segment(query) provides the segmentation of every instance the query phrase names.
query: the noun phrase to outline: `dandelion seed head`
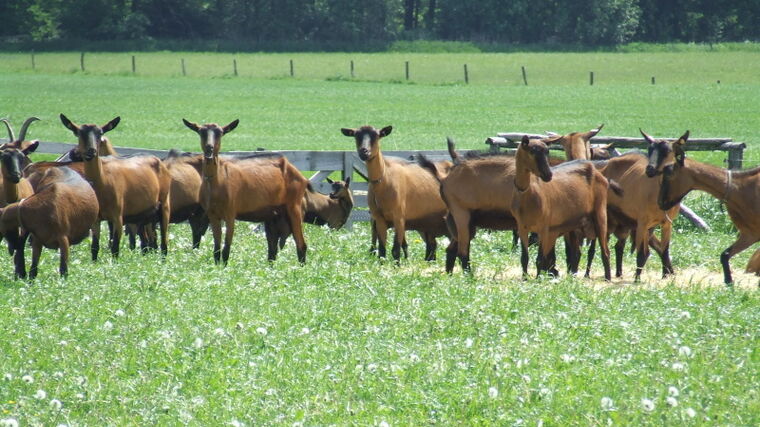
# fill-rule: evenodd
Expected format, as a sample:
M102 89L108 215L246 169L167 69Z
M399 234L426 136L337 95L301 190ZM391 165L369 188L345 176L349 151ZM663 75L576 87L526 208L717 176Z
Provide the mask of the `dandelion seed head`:
M471 348L473 344L473 342L472 338L467 338L465 341L465 347L467 348Z
M198 337L194 340L193 345L193 347L197 349L199 349L203 347L204 345L204 340L199 337Z
M18 427L19 425L18 421L16 419L12 418L7 418L0 420L0 427Z
M41 400L46 398L47 397L47 393L44 390L40 389L38 390L37 390L34 396L36 399L40 399Z
M653 401L650 399L646 398L642 398L641 401L641 405L643 410L647 412L651 412L655 409L655 405Z
M222 328L216 328L214 331L215 334L219 336L225 336L226 334L225 330Z
M671 366L671 368L675 371L679 372L684 371L685 367L683 363L679 362L674 362Z
M301 335L306 335L310 333L310 329L307 327L305 327L301 329Z
M110 331L112 328L113 330L113 325L110 321L106 321L103 325L103 329L107 331Z
M378 427L390 427L390 425L387 421L383 420L378 425Z
M420 361L420 357L416 354L412 353L409 357L412 362L418 362Z
M601 398L600 403L602 410L607 411L611 411L614 407L614 403L612 399L606 396Z
M63 406L61 401L57 399L52 399L49 403L50 407L55 410L60 410L62 407Z
M671 385L668 389L668 395L674 397L678 397L680 393L679 392L679 391L676 387L672 386Z
M244 423L241 422L237 420L233 420L229 423L234 427L244 427Z
M689 407L690 408L687 408L685 412L688 417L690 418L694 418L696 416L696 412L693 408Z
M488 392L489 397L492 399L494 399L498 397L499 392L497 388L492 386L493 387L489 387Z
M256 327L256 332L261 335L264 336L266 336L268 333L267 329L263 327L258 327L257 329Z
M691 357L693 353L692 352L691 348L687 346L681 346L680 348L679 346L678 352L679 356L684 357Z
M126 314L125 313L122 309L118 309L113 313L118 317L122 317Z
M30 384L34 383L34 378L30 375L25 375L21 377L21 378L23 382Z
M669 396L666 398L666 402L670 407L674 407L678 406L678 402L676 398L671 396Z

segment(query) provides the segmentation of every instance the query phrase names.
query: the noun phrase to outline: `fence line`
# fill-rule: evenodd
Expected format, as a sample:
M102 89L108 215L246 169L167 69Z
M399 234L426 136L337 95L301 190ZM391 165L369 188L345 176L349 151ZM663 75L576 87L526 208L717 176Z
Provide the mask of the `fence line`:
M331 191L331 186L324 180L333 173L339 171L341 179L357 174L366 180L368 175L365 163L360 159L355 151L262 150L254 151L234 151L221 153L225 155L239 156L265 152L279 153L286 157L295 167L302 171L315 172L309 179L317 191L327 193ZM687 151L726 151L728 155L727 163L730 169L741 169L743 160L743 154L747 144L732 141L731 138L692 138L686 146ZM368 182L354 182L350 185L354 193L355 208L346 224L349 229L354 221L370 221L367 200ZM414 161L422 154L433 161L450 160L448 150L383 150L384 155ZM514 132L504 132L495 137L486 138L485 142L490 152L498 152L502 149L515 149L519 141L526 133ZM597 137L591 139L592 144L605 144L614 143L616 148L626 149L631 148L645 149L648 143L642 138L614 137ZM50 142L41 142L35 153L63 154L78 146L72 143ZM169 150L125 147L114 147L120 155L150 154L165 159ZM532 137L544 138L548 135L534 134L526 134ZM551 149L562 150L559 145ZM0 138L0 143L8 141Z

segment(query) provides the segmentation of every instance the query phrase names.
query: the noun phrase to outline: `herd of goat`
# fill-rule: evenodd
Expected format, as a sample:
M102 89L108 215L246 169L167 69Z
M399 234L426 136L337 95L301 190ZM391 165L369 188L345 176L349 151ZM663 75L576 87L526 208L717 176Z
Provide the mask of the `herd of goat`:
M589 277L597 240L606 280L611 280L609 235L615 234L615 274L620 278L625 241L631 236L637 256L635 278L639 280L651 247L661 258L663 276L673 273L669 252L673 220L679 212L681 200L693 189L702 190L723 201L740 237L720 255L726 284L733 283L728 260L760 239L760 168L734 172L686 158L689 131L676 140L656 140L641 131L648 144L647 154L634 152L611 158L608 147L592 148L590 141L602 128L539 139L523 138L514 154L458 153L452 140L447 141L451 161L432 162L420 154L417 162L383 156L381 142L393 129L365 126L355 129L343 128L341 133L355 139L358 156L367 164L368 202L372 220L372 251L385 258L389 227L395 229L391 252L397 262L407 254L406 230L417 230L426 244L425 260L435 260L437 236L449 236L445 267L450 274L458 257L464 271L470 271L470 245L477 229L514 230L521 241L522 275L527 275L529 245L535 237L539 246L536 270L556 274L555 242L563 237L568 273L578 272L583 241L589 241L586 273ZM7 240L17 277L26 278L24 251L27 240L33 249L29 277L35 278L42 248L60 249L60 275L66 275L70 247L91 235L91 259L97 260L101 220L108 223L111 254L118 256L123 230L127 230L132 248L138 236L143 250L155 249L167 254L168 224L189 221L195 249L210 225L214 242L213 253L216 263L227 263L237 220L263 222L270 260L274 260L290 235L295 239L298 260L305 263L307 247L303 231L304 222L340 228L347 220L353 206L349 177L333 183L329 196L316 192L304 175L283 156L273 152L231 157L220 153L222 137L239 126L236 120L225 126L182 121L200 137L201 155L171 151L164 160L148 155L119 157L104 134L119 125L118 117L102 126L90 124L77 125L61 113L60 120L78 139L77 147L54 162L31 162L28 156L40 143L24 139L34 117L25 120L17 138L6 119L9 141L0 147L2 186L0 193L0 234ZM549 157L549 144L562 144L567 159ZM760 249L751 257L747 271L760 273ZM222 246L222 221L226 227ZM659 226L659 238L652 232Z

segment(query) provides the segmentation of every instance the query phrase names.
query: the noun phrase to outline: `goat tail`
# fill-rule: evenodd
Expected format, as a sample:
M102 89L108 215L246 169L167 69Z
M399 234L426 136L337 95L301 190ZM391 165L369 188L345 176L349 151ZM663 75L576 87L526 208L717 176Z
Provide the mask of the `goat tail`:
M455 143L453 139L451 137L447 137L447 144L448 150L454 164L456 165L460 163L461 162L459 154L456 151Z
M417 160L419 166L426 170L440 183L444 177L440 173L440 172L434 163L430 160L423 154L420 154Z
M609 185L609 189L610 189L617 195L621 197L623 196L624 191L622 187L615 180L609 179L608 181Z

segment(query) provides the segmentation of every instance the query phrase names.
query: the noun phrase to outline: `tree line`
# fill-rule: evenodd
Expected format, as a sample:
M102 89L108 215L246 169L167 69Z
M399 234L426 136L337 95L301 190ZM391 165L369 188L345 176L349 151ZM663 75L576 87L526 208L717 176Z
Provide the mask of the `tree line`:
M417 39L453 40L493 43L546 44L575 44L593 46L607 46L636 41L647 42L708 42L760 40L760 0L461 0L10 0L0 2L0 14L3 18L0 35L5 40L97 40L190 39L236 40L254 42L341 42L362 43Z

